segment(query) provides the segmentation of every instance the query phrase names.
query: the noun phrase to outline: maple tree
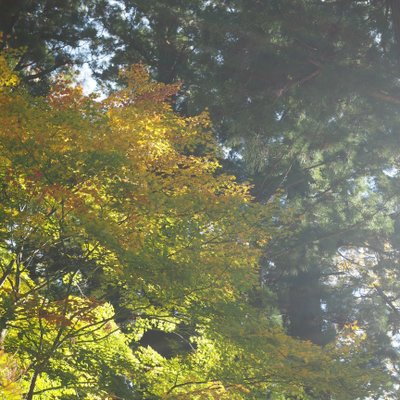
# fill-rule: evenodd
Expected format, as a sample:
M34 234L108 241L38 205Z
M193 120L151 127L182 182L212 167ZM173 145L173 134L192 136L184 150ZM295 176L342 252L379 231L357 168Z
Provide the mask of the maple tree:
M399 6L397 1L377 0L352 2L299 0L262 3L258 1L153 0L83 1L64 2L45 0L33 2L3 0L0 4L0 27L3 31L2 46L26 46L15 68L24 71L24 79L40 86L48 82L51 71L72 62L76 65L84 61L90 63L95 74L116 84L118 67L140 61L150 64L152 76L163 82L185 80L176 108L189 115L209 107L216 137L232 150L223 166L241 179L253 178L253 193L261 203L281 187L282 214L291 214L295 217L282 222L282 230L291 233L284 239L271 240L265 252L264 279L279 297L280 308L290 335L323 344L333 340L344 324L359 319L371 328L370 335L379 338L382 354L398 352L391 344L391 336L398 331L397 279L387 278L397 275L398 220L396 206L398 181L397 139ZM375 288L361 298L357 294L368 289L370 280L349 279L340 288L330 285L331 277L341 273L338 255L345 249L372 247L369 251L382 261L376 267L384 282L383 293L389 300L389 304ZM385 329L379 328L367 315L389 314ZM107 35L98 35L100 27ZM79 52L80 44L86 50Z
M273 214L275 229L268 242L261 239L257 245L265 245L259 274L260 282L253 287L244 277L241 293L265 312L281 316L287 332L293 337L311 340L322 346L335 342L343 329L357 321L370 344L370 366L392 373L392 384L398 380L398 351L399 311L398 278L399 230L398 90L399 2L394 0L371 0L350 2L297 0L273 2L249 1L158 0L74 1L42 0L36 2L0 0L1 47L25 46L12 68L23 71L21 78L42 93L48 91L52 71L68 63L89 62L103 85L106 78L112 88L122 80L117 76L119 67L140 61L148 64L153 77L163 82L184 81L174 107L187 116L209 107L215 137L225 146L224 170L232 172L241 180L252 179L254 197L262 203L279 198L280 211ZM136 233L136 251L123 254L122 271L125 265L158 265L145 282L157 282L151 289L134 286L156 308L161 304L168 304L168 312L174 311L174 298L168 287L170 280L182 299L184 290L168 268L176 263L182 266L177 275L193 288L196 280L210 277L198 267L204 261L205 253L193 257L188 269L183 268L183 257L171 260L169 248L187 243L178 232L193 230L197 220L185 223L178 213L158 237L158 216L146 220L145 209L163 197L155 188L146 199L139 196L141 232ZM106 257L95 251L88 261L77 240L57 246L47 246L30 265L30 278L43 279L44 271L55 279L62 274L55 260L73 269L85 263L87 271ZM115 309L117 322L122 326L136 314L123 279L117 284L106 274L90 275L85 271L82 290L111 301ZM174 348L172 336L188 338L195 328L186 322L163 336L167 343L160 351L170 355L191 350L187 343ZM174 185L174 172L142 175L141 180ZM88 164L98 164L117 161L110 155L105 157L101 148ZM150 328L140 341L157 346L152 341L159 331ZM201 314L205 299L191 303L190 315ZM177 251L191 260L191 253L202 240L200 235L192 247ZM397 398L396 386L378 391L381 396ZM183 153L203 156L203 144ZM104 229L103 242L111 242L113 229ZM158 102L161 91L141 98ZM60 174L51 162L49 166L58 185ZM23 250L30 253L38 245L33 239ZM73 186L74 174L69 171L69 185ZM115 181L113 189L129 183ZM152 234L145 231L150 219ZM39 181L41 171L31 173ZM192 269L200 273L192 275L184 272ZM113 121L125 120L125 113ZM86 178L94 171L86 168ZM160 254L168 255L161 264ZM82 168L71 168L81 175ZM90 117L96 120L103 111ZM242 281L238 272L235 282Z
M216 135L229 153L224 163L225 171L232 171L241 179L253 179L253 193L259 202L265 202L280 187L281 215L291 215L292 219L280 220L283 236L276 236L268 244L265 251L262 280L279 298L279 305L288 334L324 345L334 340L344 326L357 320L367 331L369 340L374 341L373 364L393 371L393 382L398 381L398 341L400 308L398 278L399 231L399 163L398 156L399 90L398 86L399 44L399 2L394 0L338 1L208 1L123 0L108 6L98 18L110 34L105 46L112 59L101 75L115 82L117 66L143 60L151 65L153 76L165 82L183 79L185 84L178 104L179 110L189 115L208 106ZM368 263L351 256L362 252L368 256ZM351 266L343 271L343 254ZM391 397L398 398L397 390L392 390Z
M19 83L7 60L13 56L0 56L2 86L0 90L1 230L0 322L2 359L10 372L1 382L0 393L4 396L21 393L24 399L77 398L95 399L182 398L256 398L263 393L272 398L348 398L348 393L367 394L385 382L384 375L367 367L368 346L355 329L344 332L340 340L325 348L291 338L284 333L279 315L270 300L268 308L256 307L251 293L260 294L258 260L265 245L274 234L273 217L277 215L277 205L271 202L262 206L252 200L249 186L220 171L218 148L211 135L208 116L182 117L175 113L169 100L179 86L151 82L144 66L138 65L122 73L127 85L101 102L85 96L80 88L60 76L47 97L32 97ZM174 341L169 355L144 341L156 331Z

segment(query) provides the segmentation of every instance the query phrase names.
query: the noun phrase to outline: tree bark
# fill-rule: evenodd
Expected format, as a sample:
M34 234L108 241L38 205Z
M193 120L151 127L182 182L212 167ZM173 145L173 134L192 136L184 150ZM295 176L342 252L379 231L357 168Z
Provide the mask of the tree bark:
M36 384L37 379L40 373L38 369L35 369L34 373L32 377L30 385L29 390L25 398L25 400L32 400L34 395L34 392Z

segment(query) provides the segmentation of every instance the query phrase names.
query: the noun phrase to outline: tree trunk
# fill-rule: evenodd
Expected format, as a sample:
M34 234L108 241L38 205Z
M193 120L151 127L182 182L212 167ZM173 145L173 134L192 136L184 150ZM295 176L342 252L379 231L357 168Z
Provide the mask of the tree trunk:
M37 379L40 373L36 368L32 377L30 385L29 390L25 398L25 400L32 400L34 395L34 392L36 384Z

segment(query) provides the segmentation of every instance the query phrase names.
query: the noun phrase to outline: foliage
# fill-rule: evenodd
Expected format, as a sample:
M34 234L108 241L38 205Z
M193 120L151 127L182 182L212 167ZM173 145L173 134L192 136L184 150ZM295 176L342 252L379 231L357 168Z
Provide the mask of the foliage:
M15 355L21 372L17 380L25 399L112 398L135 399L139 398L250 399L262 396L307 398L333 396L338 399L366 395L384 383L383 375L366 367L367 347L351 332L326 349L287 336L282 329L274 304L260 308L255 300L266 288L260 288L257 263L263 248L274 232L272 215L276 215L276 203L256 204L249 193L251 188L220 171L217 147L209 131L209 120L206 114L184 118L175 113L168 99L178 87L151 82L142 65L124 71L127 86L101 102L83 95L81 90L60 76L47 97L31 97L23 87L16 87L14 75L6 67L0 92L1 226L1 304L0 325L5 351ZM144 337L160 331L166 337L178 337L169 355L144 344Z
M399 90L399 8L397 0L344 1L176 0L60 1L4 1L0 2L0 28L3 32L2 47L26 46L22 56L18 56L13 68L23 71L24 80L46 86L52 71L70 62L90 62L96 75L108 80L110 88L123 81L117 74L119 68L140 61L150 65L152 76L163 82L184 81L174 106L184 115L195 115L208 106L215 136L229 154L223 162L224 170L234 172L239 180L253 179L252 195L263 205L274 198L282 209L272 217L260 218L267 227L272 221L276 228L269 242L255 231L249 245L264 246L258 285L254 274L250 279L246 268L235 270L230 283L226 285L211 272L223 272L223 253L231 254L229 242L223 251L210 252L214 239L202 250L204 236L215 234L215 219L223 207L215 207L201 184L195 191L190 170L204 178L222 173L216 166L203 169L194 160L207 164L209 136L179 147L182 138L172 141L178 153L170 151L172 136L164 140L152 127L155 121L147 116L147 125L141 124L143 112L176 89L159 86L132 99L130 90L112 97L103 106L86 101L60 84L47 105L36 99L28 114L23 102L12 99L15 109L3 117L8 127L10 115L25 114L31 127L41 108L55 115L50 125L45 117L36 126L37 132L45 126L50 128L42 141L25 143L40 155L45 143L53 143L25 183L58 197L48 210L58 204L60 187L67 198L75 197L68 211L82 208L73 214L80 225L68 224L68 237L79 236L80 240L62 240L63 246L47 246L29 265L31 280L43 279L45 265L53 265L51 275L61 274L56 259L74 270L79 263L83 290L112 301L119 323L125 324L141 313L144 300L152 314L163 303L165 312L187 319L176 333L187 327L192 335L196 323L186 322L195 315L206 315L206 299L215 299L214 307L221 307L229 292L265 308L278 321L271 292L276 293L281 317L289 335L323 345L330 343L357 320L367 337L370 360L366 365L392 371L394 383L397 378L398 351L395 339L399 324L398 266L399 242L399 162L398 158ZM157 145L135 141L137 176L125 174L121 156L131 123L142 127ZM98 144L112 140L98 136L110 119L126 127L110 128L122 142L111 154ZM34 252L36 239L44 246L49 230L38 230L23 251ZM124 193L139 193L126 221ZM171 168L173 162L183 162L177 154L194 157L186 171ZM237 206L231 215L243 224L242 211L255 205L248 199L245 207ZM11 198L27 203L23 195L25 188L10 190L4 192ZM230 240L236 233L225 227L224 217L217 228ZM128 284L126 265L142 281ZM63 123L77 133L64 143ZM56 211L48 217L30 208L31 218L58 218ZM116 286L110 258L121 272ZM86 125L73 112L85 107ZM203 202L214 211L205 217L201 211ZM21 218L11 228L23 235ZM398 398L395 388L380 396ZM130 242L122 240L130 222ZM141 293L138 309L131 293ZM136 118L124 108L136 105ZM205 279L204 297L196 288ZM169 115L171 126L183 121ZM26 159L26 151L19 146L19 158ZM36 163L29 157L30 164L18 163L28 169ZM116 180L107 164L114 165ZM81 147L79 151L71 145L75 140ZM75 180L82 175L83 187ZM114 107L108 117L103 111ZM8 142L9 152L16 144ZM82 194L90 188L95 194ZM50 129L56 122L61 129ZM43 172L50 182L43 183ZM121 226L114 222L121 216Z
M19 53L14 66L15 71L20 72L20 77L28 84L32 93L42 94L49 90L49 77L55 71L64 70L73 63L82 64L82 54L86 41L95 39L98 28L91 17L91 11L100 1L89 1L73 0L68 2L57 0L31 1L26 0L0 0L0 49L19 49Z
M1 350L0 351L0 398L6 400L16 400L21 398L21 389L17 381L21 373L18 367L16 360L8 354Z
M116 66L140 60L149 63L156 78L165 82L180 79L184 81L177 108L188 116L208 107L216 136L229 153L224 163L225 171L233 171L239 179L254 179L253 194L260 203L278 197L282 208L276 222L281 234L274 236L265 249L262 279L279 297L279 305L288 334L324 345L335 340L345 326L358 320L366 331L374 352L371 358L383 369L398 363L398 350L394 336L398 335L399 317L398 257L399 249L399 165L398 161L399 87L399 7L397 1L257 1L154 1L122 0L104 8L103 16L97 17L112 36L105 45L113 59L102 75L115 82ZM359 261L354 255L362 252L368 256ZM399 373L391 367L394 383ZM343 260L352 265L342 270ZM391 396L398 397L395 388Z

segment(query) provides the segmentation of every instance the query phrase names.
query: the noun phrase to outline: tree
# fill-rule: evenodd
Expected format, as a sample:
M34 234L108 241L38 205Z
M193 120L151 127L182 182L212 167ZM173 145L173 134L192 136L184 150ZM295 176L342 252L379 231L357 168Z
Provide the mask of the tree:
M56 72L64 71L73 66L82 65L88 42L96 42L96 37L100 34L99 27L92 18L92 10L103 2L101 1L86 1L76 0L67 2L56 0L33 1L29 0L1 0L0 5L0 49L20 49L19 56L13 68L20 73L21 78L28 84L32 93L43 94L49 90L49 78Z
M211 137L207 114L184 118L175 113L167 100L178 87L151 82L143 65L126 71L127 86L101 102L82 95L81 89L59 79L47 97L33 97L16 85L17 79L9 68L4 67L0 95L0 126L2 198L1 205L1 305L0 326L3 348L16 357L22 371L18 381L25 398L149 398L255 398L261 395L312 398L347 398L349 393L365 397L385 384L385 377L377 370L371 370L366 364L369 352L357 329L345 332L338 342L325 349L287 336L280 327L279 318L271 303L267 309L255 306L251 291L259 292L257 260L273 232L272 216L277 211L274 202L261 206L250 197L250 187L219 171L218 150ZM190 352L174 352L167 359L150 347L141 346L140 338L151 329L174 334L189 343ZM3 55L0 65L8 66Z
M396 249L398 230L397 138L398 104L398 10L395 1L339 2L292 1L288 2L233 1L193 2L186 6L176 3L163 14L158 11L167 7L167 2L158 1L149 6L137 1L122 1L111 9L108 28L118 45L114 60L116 65L144 59L152 66L155 76L163 80L183 79L185 84L178 108L189 116L208 106L217 138L231 150L231 156L224 165L242 179L253 178L255 185L253 193L260 202L265 202L281 188L282 214L292 217L277 222L288 235L271 241L265 251L264 282L274 288L279 297L287 328L291 335L323 344L332 340L345 324L360 320L377 347L376 358L381 360L383 369L388 363L387 354L397 354L390 341L397 322L397 283L388 276L397 276ZM363 280L342 270L342 255L355 249L365 249L377 259L374 269L374 280L362 273ZM386 327L378 327L371 316L389 315ZM369 289L378 275L384 290ZM344 278L338 286L334 282L340 275ZM368 295L358 296L366 290Z

